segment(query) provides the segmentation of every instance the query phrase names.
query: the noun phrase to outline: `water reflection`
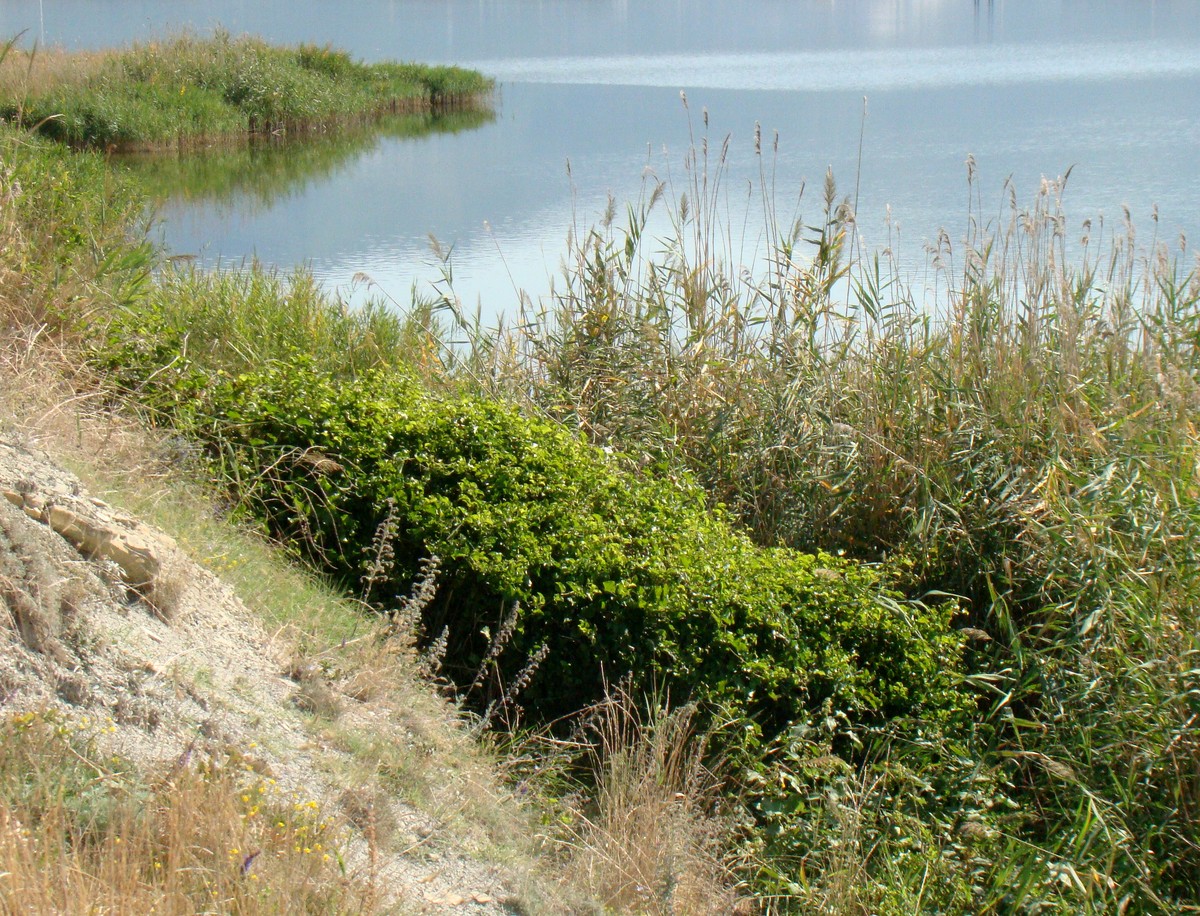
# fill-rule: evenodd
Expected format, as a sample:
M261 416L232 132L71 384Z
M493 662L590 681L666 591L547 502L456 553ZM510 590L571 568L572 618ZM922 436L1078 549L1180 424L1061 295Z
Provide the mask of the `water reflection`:
M391 116L366 124L341 126L337 129L288 138L249 138L196 150L125 154L116 160L132 174L154 201L214 205L216 214L225 214L234 209L249 214L266 210L288 197L301 195L311 184L328 181L360 157L378 149L383 141L410 139L441 133L454 133L476 129L496 119L490 111L457 111Z
M983 38L990 43L994 40L995 32L995 7L994 0L974 0L975 14L975 28L974 35L977 43Z

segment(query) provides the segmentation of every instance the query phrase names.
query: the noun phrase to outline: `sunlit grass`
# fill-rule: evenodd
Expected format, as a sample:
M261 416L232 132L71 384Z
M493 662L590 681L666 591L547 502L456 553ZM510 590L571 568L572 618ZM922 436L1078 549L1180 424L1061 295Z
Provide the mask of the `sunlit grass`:
M210 40L187 35L112 51L79 53L10 50L0 67L0 116L32 127L50 137L76 145L123 148L151 147L305 130L377 115L486 107L492 87L491 81L475 72L452 67L394 63L366 64L356 62L343 52L315 46L275 47L250 37L234 38L220 31Z

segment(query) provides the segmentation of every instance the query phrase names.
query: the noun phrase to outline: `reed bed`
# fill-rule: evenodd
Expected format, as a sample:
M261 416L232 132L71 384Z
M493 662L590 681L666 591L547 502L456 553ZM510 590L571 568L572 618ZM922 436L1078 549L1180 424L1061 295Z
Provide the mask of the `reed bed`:
M944 233L927 250L928 285L912 289L891 252L859 251L853 208L827 176L816 224L779 228L769 191L762 202L765 257L741 270L722 187L723 161L702 142L689 155L683 188L654 183L620 222L613 207L599 226L571 236L558 290L493 334L470 328L461 376L495 396L524 401L642 464L685 468L763 544L827 551L885 565L900 576L913 596L957 595L971 643L978 714L969 730L932 739L901 727L858 736L869 749L852 772L811 770L823 747L814 739L770 751L795 781L792 802L811 811L799 832L782 831L774 850L791 868L783 897L826 912L913 912L930 907L973 912L1178 912L1200 900L1200 667L1200 555L1197 551L1200 276L1185 241L1140 243L1128 213L1116 226L1097 220L1072 227L1062 206L1065 179L1043 181L1027 207L1010 185L999 218L985 222L970 161L971 204L961 242ZM672 232L651 242L647 230L654 209L664 208ZM936 799L920 814L904 801L933 783ZM978 808L949 815L951 798L976 797ZM840 857L852 821L858 853ZM925 785L901 787L900 770ZM934 882L944 894L909 892Z

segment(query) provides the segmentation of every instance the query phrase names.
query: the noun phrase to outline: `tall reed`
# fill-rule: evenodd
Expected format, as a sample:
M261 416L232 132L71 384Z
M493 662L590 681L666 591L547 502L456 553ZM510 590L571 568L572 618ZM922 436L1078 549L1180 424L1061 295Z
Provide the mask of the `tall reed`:
M827 175L817 224L779 228L769 192L764 193L763 257L746 270L723 195L724 150L710 160L706 138L687 156L684 189L653 182L620 223L613 208L598 227L570 236L561 285L494 335L475 335L467 359L472 380L498 395L524 400L641 461L688 467L761 543L830 551L890 565L917 595L941 592L959 596L978 644L979 723L966 746L1020 816L1004 820L1002 846L971 877L975 905L1003 911L1040 902L1067 912L1170 911L1200 894L1196 799L1200 797L1199 555L1197 551L1200 282L1184 240L1173 248L1156 237L1142 248L1128 212L1116 227L1097 219L1072 230L1061 202L1067 179L1044 180L1027 206L1009 183L999 218L985 222L972 162L967 162L971 204L961 242L944 232L927 249L925 288L909 286L894 251L860 252L852 206ZM647 228L661 205L672 232L654 248ZM769 187L771 167L759 139L762 185ZM905 766L941 766L933 753ZM858 784L877 784L867 769Z

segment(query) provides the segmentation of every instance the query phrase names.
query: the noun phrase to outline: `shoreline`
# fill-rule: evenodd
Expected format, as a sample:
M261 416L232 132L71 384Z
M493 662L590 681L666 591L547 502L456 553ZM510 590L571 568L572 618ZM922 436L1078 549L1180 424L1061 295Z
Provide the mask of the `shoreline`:
M255 138L325 132L352 123L364 123L390 116L491 109L496 83L479 72L456 67L394 62L365 64L334 48L309 45L277 46L249 36L234 37L219 31L211 40L185 34L162 42L135 44L102 52L22 51L10 45L0 56L0 118L77 149L89 148L115 152L140 152L209 146Z

